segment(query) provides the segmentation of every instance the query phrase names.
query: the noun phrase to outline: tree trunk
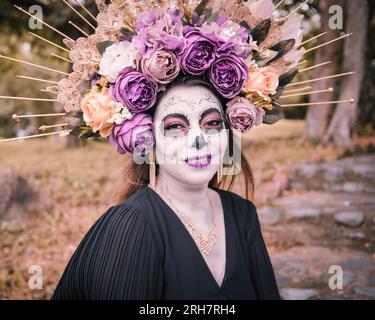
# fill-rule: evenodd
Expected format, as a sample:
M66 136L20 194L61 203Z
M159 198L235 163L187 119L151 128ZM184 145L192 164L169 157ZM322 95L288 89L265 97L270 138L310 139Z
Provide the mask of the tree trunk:
M331 110L331 105L327 104L328 105L310 106L306 116L306 137L311 140L317 143L321 142L328 125L329 117ZM324 63L322 62L333 61L329 64L317 69L310 73L310 78L319 78L335 74L338 58L340 55L340 41L338 41L321 48L316 51L314 64ZM320 38L319 43L322 43L335 38L339 36L337 30L331 30L328 23L331 16L329 13L329 7L333 5L341 4L343 0L319 0L319 9L321 17L321 21L322 27L320 32L328 32L324 37ZM326 89L332 86L332 79L327 79L312 84L313 91ZM333 93L325 93L323 97L319 94L310 96L310 102L332 101Z
M364 57L368 23L368 5L367 0L360 0L354 1L350 0L346 0L347 19L346 32L353 32L353 36L345 42L344 55L344 61L343 65L344 71L355 71L355 74L344 79L341 86L340 95L340 100L355 99L355 103L347 103L338 105L336 109L324 139L327 143L332 137L336 145L343 146L350 146L353 130L356 123L356 114L361 88L361 84L364 76L365 68L365 57Z

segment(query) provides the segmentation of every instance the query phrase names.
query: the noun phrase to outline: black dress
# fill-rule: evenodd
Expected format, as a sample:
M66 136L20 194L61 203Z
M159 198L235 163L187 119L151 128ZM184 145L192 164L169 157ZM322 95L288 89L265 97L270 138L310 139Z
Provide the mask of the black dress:
M224 213L226 244L226 265L224 278L221 286L219 286L190 234L175 213L157 193L146 185L120 204L110 207L89 230L74 253L60 280L51 299L174 299L178 300L189 299L280 299L273 270L262 235L256 209L253 203L232 192L214 188L220 195Z

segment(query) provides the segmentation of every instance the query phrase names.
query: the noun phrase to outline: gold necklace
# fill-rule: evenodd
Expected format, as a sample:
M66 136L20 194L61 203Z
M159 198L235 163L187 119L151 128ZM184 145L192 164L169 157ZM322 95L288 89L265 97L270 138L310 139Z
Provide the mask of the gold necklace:
M216 230L216 217L214 212L212 203L207 192L207 197L210 204L211 209L212 221L212 227L210 231L206 233L203 233L196 227L190 222L188 220L174 205L172 200L163 192L160 190L159 192L163 194L171 205L176 213L184 224L187 229L191 235L198 247L200 251L207 255L209 255L212 250L212 248L216 241L218 236Z

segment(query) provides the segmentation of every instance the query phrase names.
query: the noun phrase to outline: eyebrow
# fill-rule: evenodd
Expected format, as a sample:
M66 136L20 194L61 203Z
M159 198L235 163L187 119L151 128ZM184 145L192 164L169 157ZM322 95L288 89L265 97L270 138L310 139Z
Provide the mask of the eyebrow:
M175 112L167 115L162 119L162 122L165 122L167 119L176 117L188 122L189 122L189 120L186 116L185 114ZM200 121L208 114L213 113L213 112L217 113L223 118L221 111L216 108L211 107L203 112L202 113L200 116Z
M184 114L178 113L172 113L167 115L163 118L162 122L163 121L165 121L170 118L174 117L181 118L183 120L187 120L186 116Z

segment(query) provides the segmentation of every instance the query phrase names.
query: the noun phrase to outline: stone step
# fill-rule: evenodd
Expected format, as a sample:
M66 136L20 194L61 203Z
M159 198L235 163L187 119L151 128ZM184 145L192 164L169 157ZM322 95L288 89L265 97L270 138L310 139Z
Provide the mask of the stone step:
M340 248L330 248L323 246L296 246L280 252L271 253L271 259L282 298L286 300L324 299L375 299L375 262L369 253L344 247ZM341 288L336 288L331 286L340 280ZM335 277L338 280L332 281L331 277Z
M375 155L366 155L341 159L333 161L318 163L307 163L296 165L289 170L288 177L288 189L305 190L325 190L335 192L363 193L375 193Z
M375 199L371 194L361 193L351 193L315 191L306 191L299 193L291 193L285 192L283 196L273 200L272 206L258 206L257 211L261 222L266 225L275 225L290 220L306 220L319 222L321 216L332 216L336 223L350 227L360 226L368 215L369 220L375 214Z

